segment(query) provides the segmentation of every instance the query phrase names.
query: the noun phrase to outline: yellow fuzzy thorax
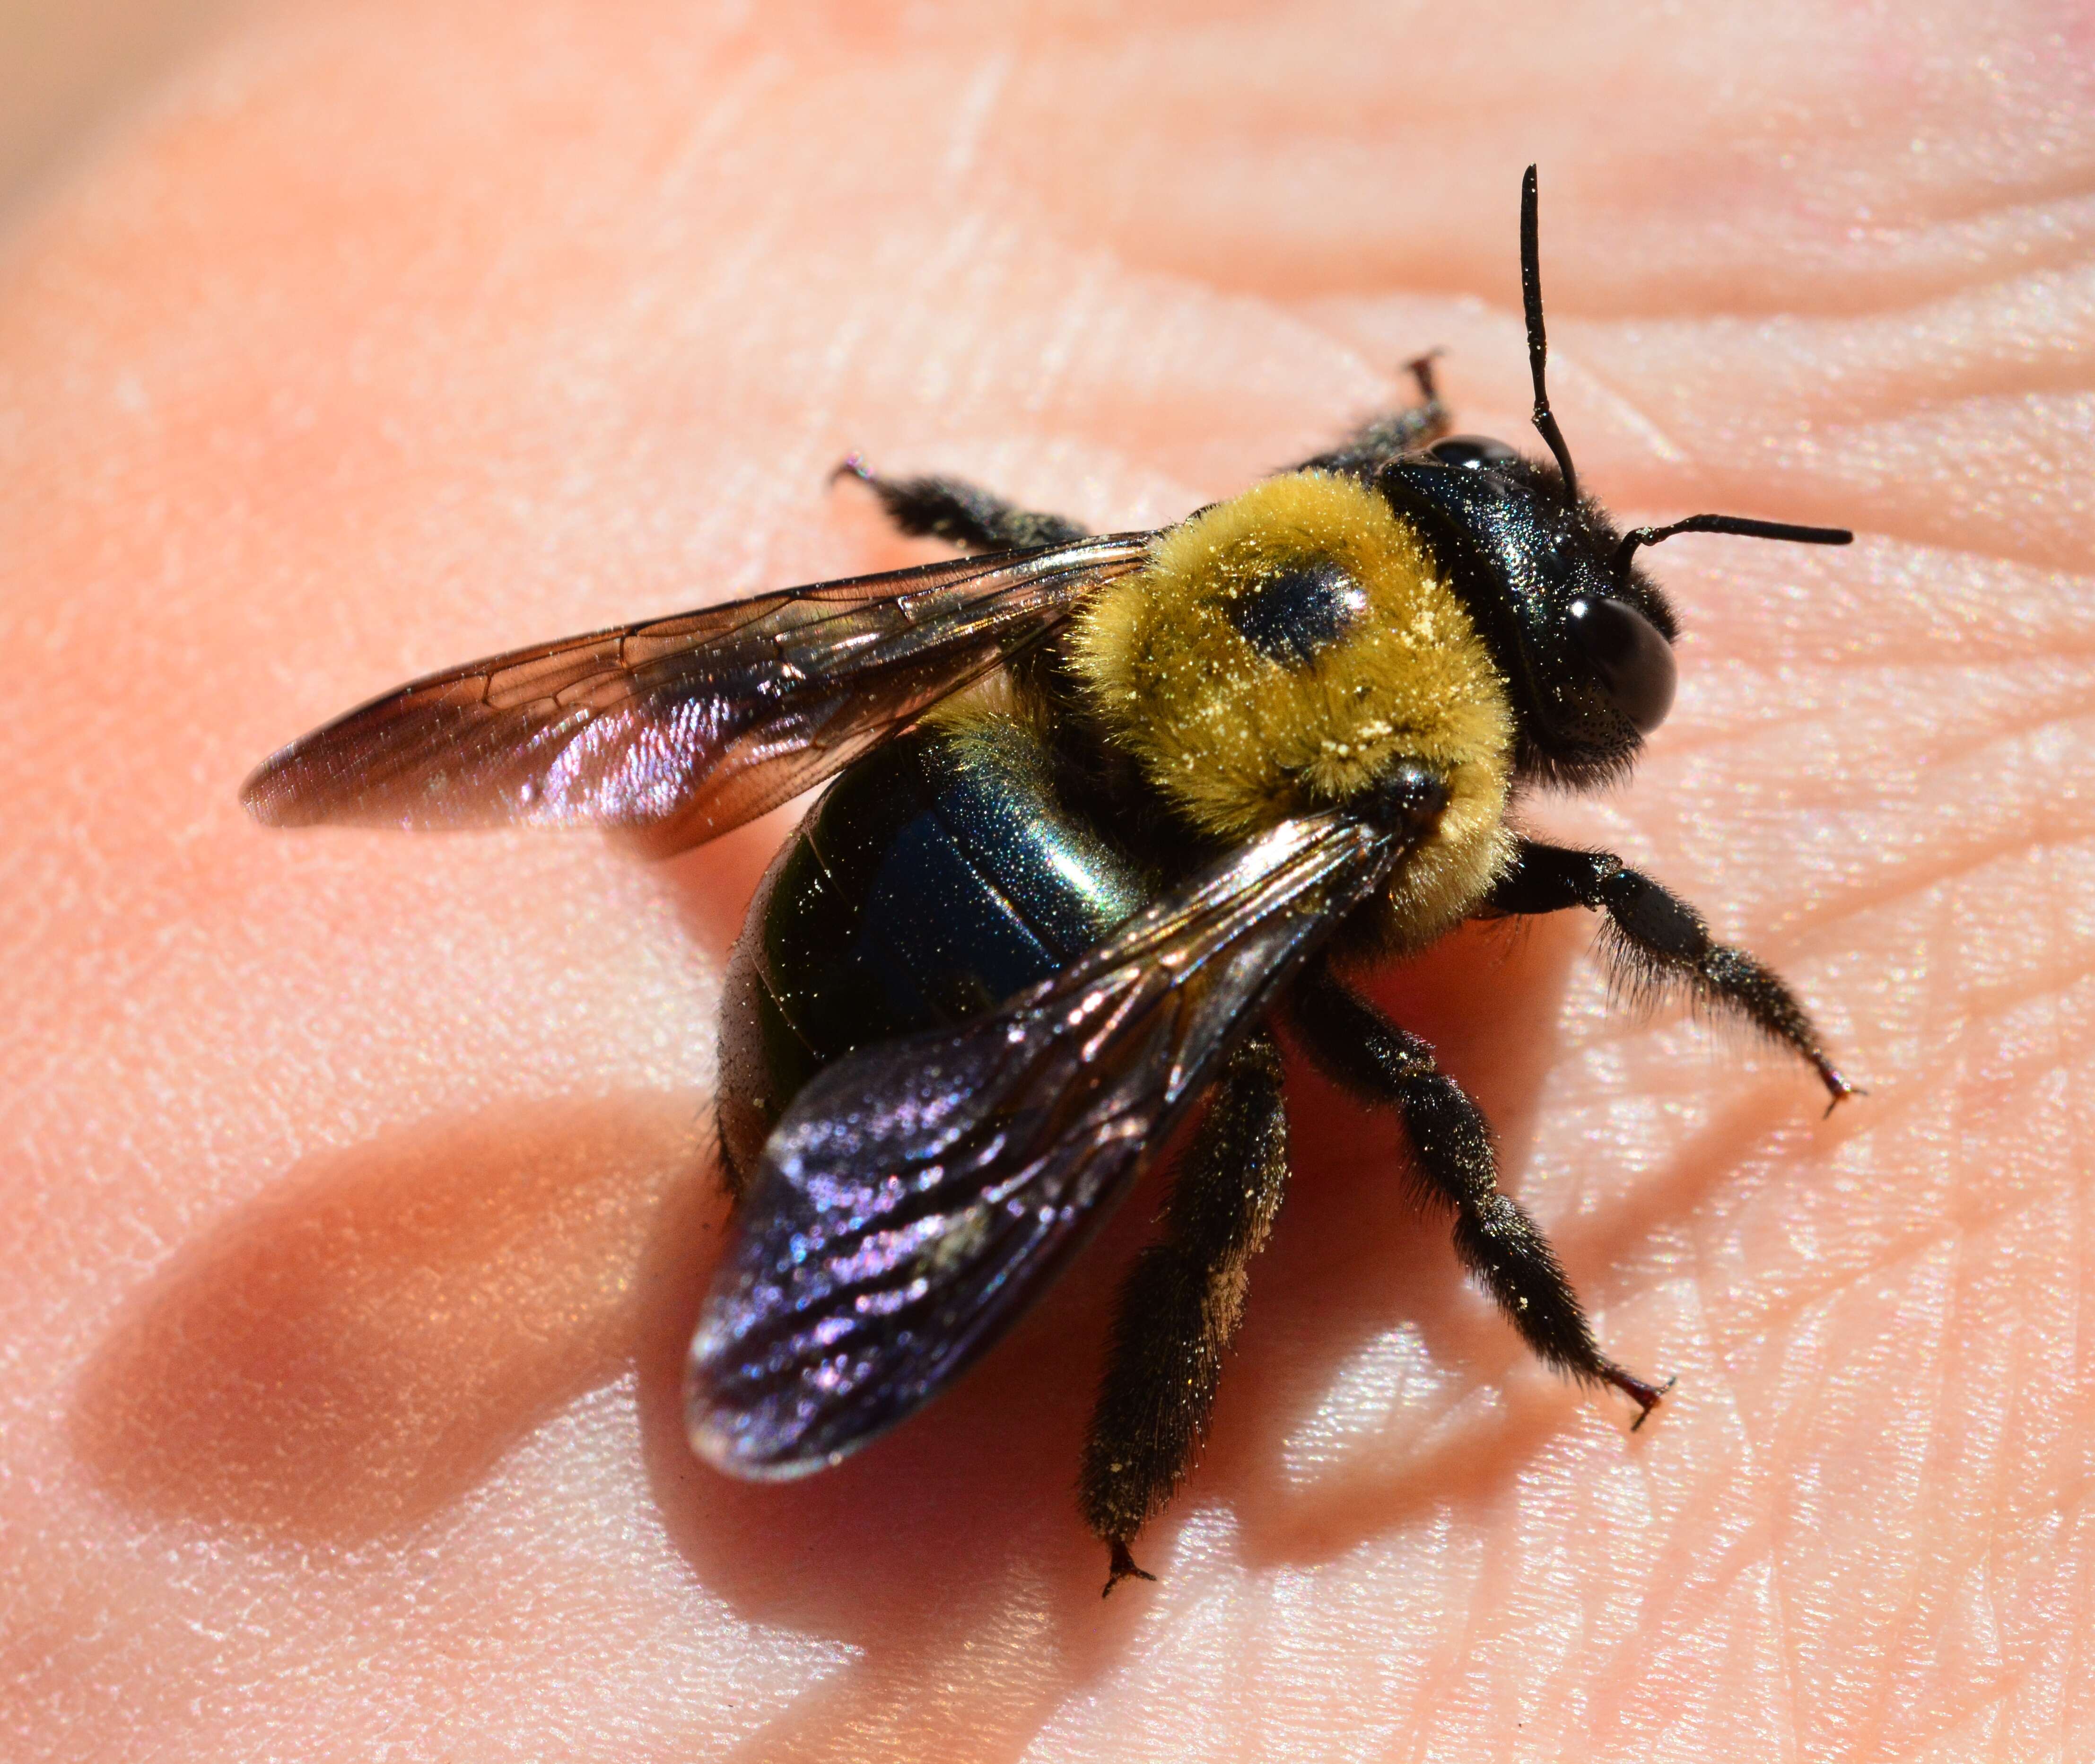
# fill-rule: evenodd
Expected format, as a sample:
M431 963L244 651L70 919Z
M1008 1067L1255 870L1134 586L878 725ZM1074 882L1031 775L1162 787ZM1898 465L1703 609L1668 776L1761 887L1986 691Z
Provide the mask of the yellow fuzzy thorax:
M1446 780L1449 800L1436 834L1392 878L1384 936L1399 947L1422 947L1469 913L1505 862L1502 822L1513 750L1513 720L1504 685L1466 612L1418 538L1374 489L1340 476L1308 471L1273 478L1162 534L1145 569L1102 593L1077 619L1070 651L1103 727L1138 760L1151 784L1197 826L1217 838L1243 838L1288 817L1352 800L1404 760L1419 762ZM1274 660L1239 632L1231 608L1285 572L1336 564L1365 599L1349 625L1308 659Z

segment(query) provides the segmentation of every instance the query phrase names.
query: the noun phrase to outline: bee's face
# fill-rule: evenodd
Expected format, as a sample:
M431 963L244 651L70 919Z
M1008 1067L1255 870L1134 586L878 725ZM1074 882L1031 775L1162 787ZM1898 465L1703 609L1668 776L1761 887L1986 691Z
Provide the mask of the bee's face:
M1520 730L1522 770L1575 784L1598 781L1623 769L1670 709L1675 690L1674 617L1662 594L1641 571L1615 565L1622 537L1596 506L1569 500L1559 477L1522 459L1501 442L1458 435L1391 464L1378 481L1393 508L1424 532L1508 681Z
M1484 436L1451 436L1383 471L1382 491L1400 516L1416 522L1452 572L1454 585L1514 692L1523 771L1570 783L1589 783L1621 772L1674 703L1674 613L1648 575L1614 564L1622 536L1593 503L1568 501L1561 477Z

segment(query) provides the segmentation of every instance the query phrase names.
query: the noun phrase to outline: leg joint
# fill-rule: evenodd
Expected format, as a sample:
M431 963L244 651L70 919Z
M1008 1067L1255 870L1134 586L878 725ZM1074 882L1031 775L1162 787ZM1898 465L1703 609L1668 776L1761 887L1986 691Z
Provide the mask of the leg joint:
M1302 978L1290 1002L1289 1017L1318 1065L1334 1081L1370 1101L1400 1103L1410 1086L1439 1076L1431 1048L1423 1041L1384 1018L1379 1012L1353 995L1320 960Z
M1606 905L1605 893L1611 879L1625 872L1620 860L1611 854L1553 847L1522 840L1512 867L1494 888L1488 910L1498 915L1544 914L1576 906L1597 910Z

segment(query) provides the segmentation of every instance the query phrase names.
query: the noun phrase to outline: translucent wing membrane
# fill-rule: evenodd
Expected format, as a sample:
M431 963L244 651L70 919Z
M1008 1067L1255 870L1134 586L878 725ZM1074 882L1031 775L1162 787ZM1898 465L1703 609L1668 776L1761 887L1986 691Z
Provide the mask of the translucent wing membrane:
M1037 551L973 558L794 590L514 651L403 686L278 751L246 782L242 799L268 825L356 824L421 829L583 823L641 830L662 851L695 845L789 799L1043 634L1097 586L1142 567L1150 534L1094 537Z
M1280 984L1386 874L1410 838L1340 813L1290 820L1141 912L1074 966L962 1028L865 1048L811 1080L774 1132L705 1306L692 1350L687 1414L695 1448L717 1467L751 1479L795 1476L830 1464L912 1412L995 1342L1121 1198L1146 1152L1161 1146Z

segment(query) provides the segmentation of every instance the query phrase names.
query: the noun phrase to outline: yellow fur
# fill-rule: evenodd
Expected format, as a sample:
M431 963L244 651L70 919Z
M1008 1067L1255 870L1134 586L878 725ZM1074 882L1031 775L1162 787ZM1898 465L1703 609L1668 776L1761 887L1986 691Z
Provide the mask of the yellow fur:
M1466 612L1416 534L1370 486L1313 471L1275 477L1164 534L1147 569L1108 588L1077 620L1070 651L1103 725L1135 756L1150 782L1195 825L1217 838L1243 838L1288 817L1352 799L1403 760L1416 760L1446 780L1449 800L1435 835L1400 867L1388 887L1383 934L1396 948L1423 947L1471 912L1507 860L1502 821L1513 748L1513 718L1505 686ZM1230 602L1285 569L1336 562L1365 593L1363 615L1305 666L1285 665L1257 650L1230 621Z
M963 735L985 718L999 718L1025 724L1044 741L1049 734L1043 723L1043 708L1031 695L1021 693L1008 673L998 669L963 690L938 701L923 715L924 725Z

